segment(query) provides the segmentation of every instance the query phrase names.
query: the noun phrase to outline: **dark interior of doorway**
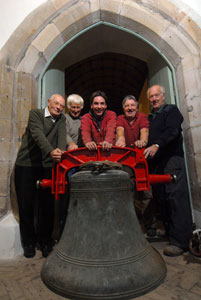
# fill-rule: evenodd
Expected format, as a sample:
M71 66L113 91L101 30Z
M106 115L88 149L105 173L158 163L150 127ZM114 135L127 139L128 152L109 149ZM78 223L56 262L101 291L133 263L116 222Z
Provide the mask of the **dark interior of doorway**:
M88 112L90 108L89 103L90 95L97 90L101 90L105 92L108 97L108 109L115 111L118 115L122 113L122 101L125 96L132 94L139 100L139 99L144 83L148 77L148 68L146 63L139 59L126 55L114 53L102 53L90 57L68 67L65 71L65 91L67 96L73 93L81 95L85 101L85 105L82 114Z

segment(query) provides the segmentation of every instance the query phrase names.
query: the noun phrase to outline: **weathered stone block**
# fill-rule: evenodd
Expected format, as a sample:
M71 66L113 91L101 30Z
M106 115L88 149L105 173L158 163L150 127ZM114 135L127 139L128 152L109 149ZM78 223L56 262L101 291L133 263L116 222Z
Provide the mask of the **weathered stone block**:
M13 103L12 102L12 98L7 95L3 95L5 96L0 96L0 119L4 119L11 120L12 118L12 107Z
M190 15L187 15L181 20L180 25L184 30L198 45L201 45L200 43L201 41L201 34L200 27L194 21L191 17Z
M69 3L72 1L70 0L52 0L52 3L56 10L60 9L64 6L69 5Z
M17 90L16 98L19 99L23 100L24 98L25 102L27 100L31 100L32 98L32 83L33 79L32 75L23 72L19 72L18 74L17 72L17 78L16 82Z
M100 8L99 5L99 0L88 0L87 2L85 1L79 1L81 3L77 3L78 1L74 1L74 3L70 0L52 0L52 2L56 10L61 9L65 10L71 8L72 6L79 5L88 6L92 11L96 10Z
M100 0L100 5L101 11L109 11L110 13L114 13L118 15L121 13L122 6L123 6L125 1L123 0L109 0L111 1L104 0Z
M20 63L19 64L17 70L17 72L22 72L26 73L31 74L35 77L34 70L39 60L40 62L40 68L41 70L45 67L46 61L43 56L37 49L31 45L27 50L24 57ZM42 55L42 57L40 56Z
M70 4L66 10L62 11L60 15L56 18L54 19L54 23L55 25L61 33L69 27L70 25L75 24L76 27L76 22L84 18L89 15L93 12L92 9L89 4L84 3L81 1L82 2L72 3ZM97 10L97 6L95 6L95 10Z
M6 214L7 210L7 204L8 198L6 197L0 196L0 217L4 216Z
M39 59L37 60L33 70L32 69L32 74L34 78L34 79L39 80L39 77L44 70L44 69L47 65L46 66L47 62L44 56L39 53Z
M44 56L47 61L51 59L54 54L63 46L64 42L62 37L59 33L59 35L57 35L55 39L50 43L43 53Z
M63 12L57 17L53 20L53 22L58 29L58 31L62 33L65 30L71 25L74 23L74 19L72 14L69 13L69 11L65 11Z
M154 11L151 7L144 5L142 4L144 3L135 2L131 0L126 0L124 3L123 7L122 7L120 15L135 21L136 22L143 25L145 27L149 28L149 31L155 32L160 37L169 25L169 20L165 19L164 18L160 13L161 12L155 9ZM135 31L135 28L132 29Z
M11 137L11 129L12 127L11 120L4 119L0 119L0 144L2 147L2 143L10 141ZM1 152L0 155L1 157Z
M195 98L192 98L187 102L188 104L189 115L190 125L191 128L198 127L201 125L201 117L200 119L201 111L201 107L200 98L195 96Z
M10 157L11 145L10 141L4 140L2 139L0 142L0 149L1 147L0 154L0 161L6 162L10 160ZM2 178L1 175L0 178ZM4 174L5 176L5 173Z
M47 48L60 33L53 23L49 24L48 24L38 35L34 40L32 44L39 52L44 52Z
M61 13L58 17L54 19L54 23L55 25L61 33L64 41L65 42L73 36L85 28L99 21L100 19L99 1L95 0L95 1L82 2L72 3L67 6L65 6L65 10L61 12Z
M14 73L11 67L5 65L1 65L0 68L0 96L6 96L11 97L13 90L13 83Z
M16 114L16 120L17 122L21 122L22 121L27 122L30 109L31 109L31 100L19 100L17 101Z
M168 20L172 23L179 23L182 19L186 17L186 15L184 11L179 8L181 7L176 6L174 2L170 1L151 0L143 0L143 5L149 6L150 8L151 9L160 11L160 14L163 15L164 18Z
M184 139L185 149L187 154L187 158L190 155L194 155L194 148L192 140L192 135L191 128L189 128L185 130L184 133Z
M167 42L177 53L179 56L183 57L190 54L188 53L190 53L193 55L197 55L198 53L198 49L192 41L190 36L189 36L184 32L182 32L179 26L177 26L170 24L162 34L161 32L161 38Z
M37 79L36 78L32 78L32 95L31 100L32 98L31 108L40 108L40 102L41 100L38 95L39 86L38 88L39 83Z
M100 17L101 21L106 22L117 25L118 27L120 23L120 18L121 18L119 14L116 14L112 12L104 10L101 11L101 15Z
M16 124L16 134L17 134L16 138L16 142L18 145L17 144L18 150L20 145L20 144L22 140L22 137L25 132L25 131L27 124L27 120L23 121L18 121ZM27 114L27 118L28 120L28 116Z
M201 90L200 81L201 80L200 73L199 69L194 69L188 70L184 69L184 73L183 75L185 87L186 95L187 106L192 105L192 100L198 98L196 97L200 98L201 94ZM189 109L189 111L192 111L192 109Z
M73 36L75 36L80 33L83 29L85 29L90 26L96 23L100 20L100 17L99 12L96 12L91 15L86 16L85 18L80 20L75 23L74 23L66 28L61 34L62 34L62 37L65 43L70 40Z
M201 125L196 127L191 128L192 138L193 144L194 154L198 154L201 155ZM201 176L201 171L200 174Z
M9 190L10 178L7 176L9 176L9 172L10 166L9 162L3 161L1 157L0 162L1 160L0 176L1 180L0 181L0 197L2 197L2 203L0 203L0 207L2 208L6 205L5 204L6 199L4 199L8 196Z
M197 206L197 202L200 202L200 197L197 195L201 195L201 184L198 180L197 168L195 160L195 155L193 154L188 154L187 152L187 169L189 176L190 187L192 196L193 207L195 207L196 204ZM201 205L200 206L201 208Z
M190 55L184 55L186 56L182 58L182 65L185 70L193 70L197 68L199 69L201 66L200 56L199 52L195 55L194 55L190 53L188 54Z

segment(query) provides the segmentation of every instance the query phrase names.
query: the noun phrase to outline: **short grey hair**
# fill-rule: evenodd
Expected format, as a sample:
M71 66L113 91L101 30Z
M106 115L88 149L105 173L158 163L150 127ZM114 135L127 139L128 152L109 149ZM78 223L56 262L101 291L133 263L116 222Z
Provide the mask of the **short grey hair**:
M138 106L138 102L135 97L136 96L130 95L126 95L128 96L125 96L122 102L122 106L123 108L127 100L134 100L136 104L137 108Z
M148 88L147 93L147 97L149 100L149 93L150 89L154 86L159 86L161 90L161 92L164 96L166 92L165 93L165 89L164 86L160 85L155 84L157 85L152 85L152 86Z
M68 96L67 99L67 105L68 109L69 109L72 102L76 103L74 104L79 104L81 105L81 109L82 109L84 105L84 101L82 97L80 95L76 94L72 94Z

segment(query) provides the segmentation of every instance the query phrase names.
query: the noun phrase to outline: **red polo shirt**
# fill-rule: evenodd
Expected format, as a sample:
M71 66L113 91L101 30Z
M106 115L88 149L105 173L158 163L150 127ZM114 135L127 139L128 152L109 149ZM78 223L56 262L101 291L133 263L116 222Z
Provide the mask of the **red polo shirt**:
M149 128L149 122L146 114L144 113L137 113L133 123L130 125L128 121L125 117L125 115L119 115L117 118L117 127L123 127L124 129L125 138L126 142L126 147L133 147L133 145L135 141L140 139L140 130L143 128Z

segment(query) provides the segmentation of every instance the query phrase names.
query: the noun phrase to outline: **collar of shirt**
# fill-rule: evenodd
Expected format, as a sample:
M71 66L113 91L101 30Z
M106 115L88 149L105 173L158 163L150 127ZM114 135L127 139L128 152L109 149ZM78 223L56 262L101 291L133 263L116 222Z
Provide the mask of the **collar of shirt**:
M164 104L158 109L160 110L155 111L152 109L149 115L150 116L152 116L153 120L156 116L156 115L161 113L163 109L165 104Z
M57 122L56 121L56 118L52 118L54 117L50 114L48 107L46 107L45 110L45 118L46 118L50 117L53 123Z
M97 118L91 109L89 112L89 113L92 117L95 122L96 122L99 132L101 127L102 121L103 120L106 113L106 109L100 118Z

